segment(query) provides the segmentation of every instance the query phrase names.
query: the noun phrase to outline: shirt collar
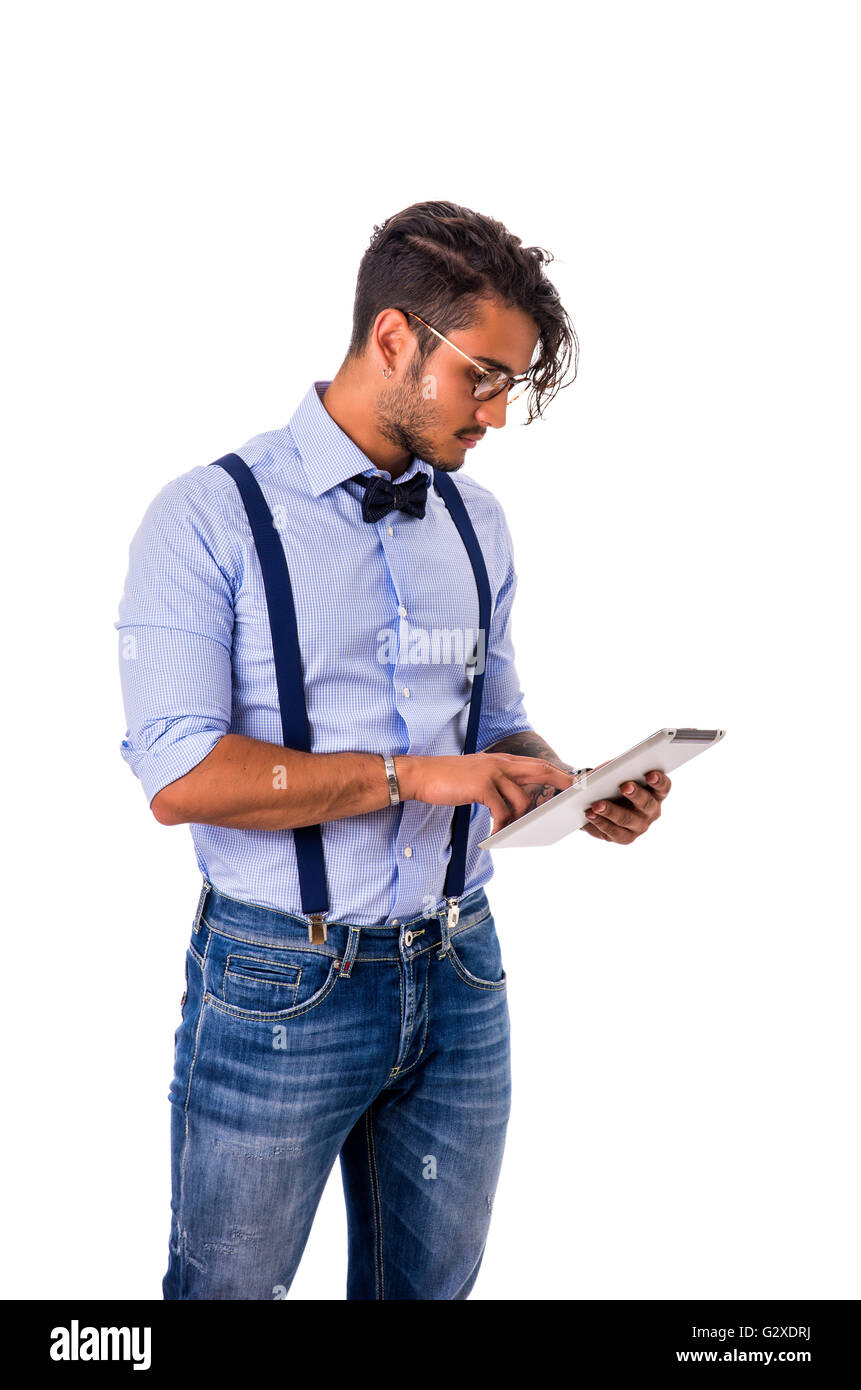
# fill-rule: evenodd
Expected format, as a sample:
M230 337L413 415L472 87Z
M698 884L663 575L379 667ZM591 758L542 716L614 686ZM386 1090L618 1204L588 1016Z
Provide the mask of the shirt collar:
M390 478L390 474L374 465L333 419L323 404L321 397L331 383L327 381L315 381L308 390L290 420L288 427L298 450L307 476L310 493L316 498L357 473L371 473ZM433 469L428 463L414 456L408 469L397 478L398 485L422 470L433 480Z

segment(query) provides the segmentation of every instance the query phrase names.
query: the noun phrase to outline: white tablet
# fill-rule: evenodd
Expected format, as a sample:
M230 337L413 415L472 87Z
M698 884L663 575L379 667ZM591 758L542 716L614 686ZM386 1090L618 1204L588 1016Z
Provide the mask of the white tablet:
M667 773L696 756L722 739L725 733L723 729L664 728L624 753L577 778L571 786L481 841L478 848L528 847L552 844L588 823L584 811L601 798L611 800L623 795L619 789L626 781L644 782L646 772L657 770Z

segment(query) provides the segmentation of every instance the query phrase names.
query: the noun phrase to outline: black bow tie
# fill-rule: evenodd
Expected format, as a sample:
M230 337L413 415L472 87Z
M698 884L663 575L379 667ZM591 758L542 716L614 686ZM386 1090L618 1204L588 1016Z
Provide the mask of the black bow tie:
M420 518L425 515L427 492L430 479L427 473L420 471L403 484L394 484L387 478L377 475L370 477L355 475L350 479L364 486L366 490L362 498L362 514L365 522L376 522L393 509L399 509Z

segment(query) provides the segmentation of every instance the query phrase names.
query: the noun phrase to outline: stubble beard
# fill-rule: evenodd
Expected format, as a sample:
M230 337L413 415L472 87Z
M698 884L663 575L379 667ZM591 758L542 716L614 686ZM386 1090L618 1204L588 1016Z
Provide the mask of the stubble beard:
M454 463L439 456L433 442L432 431L440 422L440 412L434 402L421 398L420 378L411 377L394 389L380 390L375 403L375 423L380 433L389 443L445 472L456 471L463 466L464 459Z

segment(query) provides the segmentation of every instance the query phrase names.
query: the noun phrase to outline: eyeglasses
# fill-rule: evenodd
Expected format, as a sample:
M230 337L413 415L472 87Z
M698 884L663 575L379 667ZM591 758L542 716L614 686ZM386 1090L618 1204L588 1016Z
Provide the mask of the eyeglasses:
M474 384L472 393L475 399L483 401L492 399L505 390L509 391L508 404L514 403L523 393L522 389L513 396L509 393L516 386L529 384L531 379L528 374L521 377L513 377L497 369L487 369L470 357L447 338L435 329L419 316L411 311L399 311L417 318L435 335L450 346L475 367L481 374L481 379Z

